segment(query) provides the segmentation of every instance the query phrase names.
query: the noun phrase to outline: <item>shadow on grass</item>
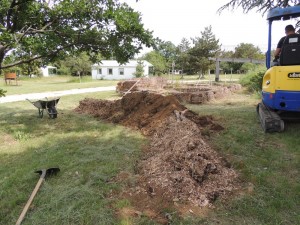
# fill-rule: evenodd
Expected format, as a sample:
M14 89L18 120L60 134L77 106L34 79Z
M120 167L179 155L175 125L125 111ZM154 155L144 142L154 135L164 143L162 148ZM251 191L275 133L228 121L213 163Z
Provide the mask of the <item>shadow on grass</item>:
M12 108L1 105L0 120L0 139L3 144L0 148L0 197L0 212L1 224L11 224L15 223L35 185L39 177L34 171L42 168L59 167L62 171L56 176L48 179L43 185L32 205L23 224L117 224L116 219L110 206L112 200L110 194L121 187L120 183L109 182L122 170L132 171L135 163L139 156L141 147L145 140L141 135L123 127L101 122L96 119L86 115L79 115L71 111L66 111L54 120L47 118L38 118L34 116L32 110Z

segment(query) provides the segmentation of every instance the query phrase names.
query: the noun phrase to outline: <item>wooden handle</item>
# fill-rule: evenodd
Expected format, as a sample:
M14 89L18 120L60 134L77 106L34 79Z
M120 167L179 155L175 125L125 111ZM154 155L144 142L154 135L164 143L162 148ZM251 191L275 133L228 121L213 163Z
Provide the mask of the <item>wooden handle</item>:
M32 202L41 185L44 180L46 172L46 170L44 173L44 170L41 176L32 193L25 206L16 223L16 225L20 225L22 222Z

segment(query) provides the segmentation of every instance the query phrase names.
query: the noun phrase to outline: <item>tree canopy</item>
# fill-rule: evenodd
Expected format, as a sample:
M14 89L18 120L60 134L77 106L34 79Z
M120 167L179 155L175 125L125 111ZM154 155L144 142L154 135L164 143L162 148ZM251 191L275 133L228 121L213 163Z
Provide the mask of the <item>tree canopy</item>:
M194 45L188 52L188 53L190 57L190 69L192 73L204 72L208 70L212 64L212 62L208 59L211 57L215 57L217 53L221 50L221 45L220 47L219 41L215 36L212 31L212 28L213 27L209 26L205 28L203 32L201 32L201 37L197 37L193 38L192 39Z
M146 60L151 63L154 67L153 74L156 75L160 75L165 72L166 72L167 68L167 62L165 57L161 55L158 51L151 51L143 56L142 58Z
M258 59L264 59L265 57L263 53L261 51L259 47L255 47L253 44L249 43L241 43L236 47L235 48L235 52L233 56L236 58L241 58Z
M284 8L290 6L298 5L300 4L299 0L232 0L218 9L219 13L223 11L225 9L229 9L242 8L246 13L251 10L256 9L260 12L264 13L270 9L277 7L282 7Z
M141 17L140 13L136 12L125 3L121 3L117 0L0 0L0 70L24 63L28 63L38 59L44 65L58 58L68 55L85 51L91 54L100 52L103 57L108 57L112 56L123 64L141 50L144 44L148 47L152 46L152 33L144 28L141 22ZM5 60L12 56L14 60Z

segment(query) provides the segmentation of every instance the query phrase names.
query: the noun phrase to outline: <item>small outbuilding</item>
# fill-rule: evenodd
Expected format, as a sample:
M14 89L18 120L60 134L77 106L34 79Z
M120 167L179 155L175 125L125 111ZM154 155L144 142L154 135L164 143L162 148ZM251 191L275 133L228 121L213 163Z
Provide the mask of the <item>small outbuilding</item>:
M150 74L153 67L154 66L150 63L144 60L131 60L127 63L125 64L120 64L115 60L102 60L101 63L92 65L92 79L99 79L114 80L131 79L135 77L136 69L139 64L140 63L143 67L144 72L143 73L146 78Z
M42 74L44 77L48 77L50 76L57 75L57 68L52 66L46 66L41 68Z

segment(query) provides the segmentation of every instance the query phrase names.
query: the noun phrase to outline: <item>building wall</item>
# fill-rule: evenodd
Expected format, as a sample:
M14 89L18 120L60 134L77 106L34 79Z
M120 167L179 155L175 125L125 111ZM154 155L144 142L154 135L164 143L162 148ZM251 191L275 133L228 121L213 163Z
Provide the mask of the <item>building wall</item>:
M126 79L130 79L134 77L133 74L135 73L136 69L134 68L114 67L97 66L92 69L92 75L93 79L106 79L113 80Z
M131 79L135 77L134 74L136 71L136 66L137 64L132 61L130 63L123 65L112 65L112 63L110 60L110 65L106 65L106 61L103 61L103 64L99 65L93 65L92 68L92 78L95 79L119 80L126 79ZM149 65L144 65L144 75L147 76L149 75Z
M56 75L56 70L58 68L50 66L46 66L46 67L39 68L42 70L42 73L44 77L48 77L54 75ZM55 73L51 73L54 72L50 70L54 70L55 72Z

